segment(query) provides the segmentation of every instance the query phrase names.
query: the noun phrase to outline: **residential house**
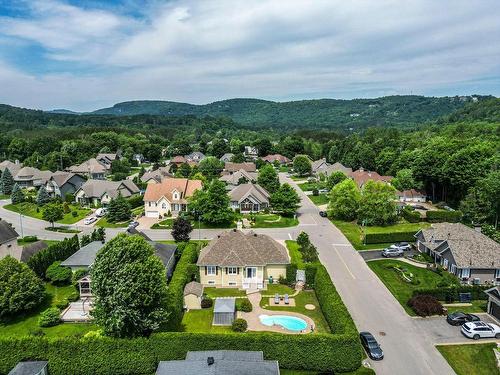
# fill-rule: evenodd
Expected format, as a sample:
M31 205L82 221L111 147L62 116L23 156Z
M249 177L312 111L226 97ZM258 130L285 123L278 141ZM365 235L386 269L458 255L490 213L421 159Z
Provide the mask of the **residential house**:
M324 169L325 171L329 165L326 160L325 158L311 162L311 170L313 175L318 175L321 173L325 174L324 173Z
M170 172L170 165L166 167L159 167L158 169L151 171L146 172L140 177L141 181L148 184L153 183L157 183L161 182L164 178L170 178L174 176Z
M116 160L120 159L120 157L118 153L100 153L96 155L96 160L100 163L106 167L106 169L111 169L112 162Z
M18 260L20 260L22 250L22 246L18 245L17 240L19 235L15 230L9 223L4 220L0 218L0 259L7 256L11 256Z
M352 168L346 167L339 162L332 164L328 163L325 158L312 162L312 171L313 175L319 176L321 174L328 177L335 172L339 171L349 176L352 172Z
M107 165L100 162L95 158L92 158L80 164L72 166L66 169L69 172L86 176L91 179L101 180L105 179L106 175L110 173L110 165Z
M86 179L82 175L70 172L56 171L58 172L53 173L45 185L46 190L51 197L59 197L64 198L68 194L75 194L78 189L85 183Z
M14 368L7 374L9 375L49 375L48 368L48 361L24 361L22 362L18 362Z
M360 189L363 187L366 182L371 180L374 181L378 181L390 184L390 183L393 178L392 176L382 176L375 172L370 171L366 171L362 168L353 172L349 175L355 182Z
M408 202L417 203L426 202L426 194L423 192L413 189L409 189L411 190L397 191L396 194L400 202Z
M22 167L23 169L23 163L20 163L18 159L14 162L12 162L8 160L3 160L5 161L0 162L0 172L3 172L5 168L9 169L10 172L12 176L15 176Z
M270 360L264 360L263 352L259 351L240 351L218 350L216 351L209 351L187 352L186 359L184 360L160 361L155 375L226 375L230 374L239 375L280 375L279 362Z
M139 153L138 154L134 154L132 158L132 159L136 161L138 165L142 164L145 160L144 155Z
M233 188L241 183L254 183L257 181L258 175L256 172L248 172L242 169L231 174L224 174L218 179L224 182L228 185L229 189L233 189Z
M75 192L75 198L78 203L85 205L105 205L109 204L111 200L116 198L120 195L123 197L127 198L139 193L139 189L132 180L113 181L89 179Z
M234 287L244 289L263 289L270 282L286 276L286 268L290 261L287 249L269 236L250 232L246 234L237 230L230 230L219 235L215 238L205 247L201 251L197 264L200 269L200 283L206 287Z
M460 223L438 223L432 225L430 228L421 230L415 234L417 249L421 252L426 253L433 257L436 263L442 266L447 270L461 279L463 283L472 284L495 284L500 282L500 244L483 234L477 229L470 228Z
M232 162L226 162L222 174L231 174L236 172L240 170L243 170L247 172L256 172L256 167L255 163L251 162L236 163Z
M287 157L280 154L271 154L273 155L268 155L262 158L263 161L273 164L276 162L277 162L282 165L286 165L291 163L292 161L288 158Z
M184 308L188 310L197 310L201 309L201 302L203 295L203 291L204 289L201 283L194 281L190 281L184 288L184 293L183 291L184 299Z
M220 161L225 162L223 163L230 162L234 156L234 154L232 153L225 153L220 159Z
M23 167L18 171L16 175L13 176L14 181L22 188L26 188L37 187L45 184L52 175L52 171L40 171L39 169L32 167Z
M183 156L175 156L170 160L170 164L174 164L178 166L187 162L186 158Z
M154 184L148 184L144 195L145 213L145 217L159 218L171 214L175 216L180 212L187 210L188 201L187 198L191 197L195 191L202 188L202 181L198 180L190 180L183 178L165 178L160 183Z
M189 162L193 162L198 163L206 157L202 152L198 151L195 151L185 156L185 159Z
M19 260L22 262L27 263L32 256L36 254L42 250L46 249L48 246L46 242L40 240L35 242L27 244L21 247L21 251Z
M250 146L245 146L244 149L244 156L249 159L253 159L253 160L257 159L258 155L258 150L256 147Z
M245 183L237 186L229 192L231 208L234 210L239 209L241 213L259 212L269 207L269 202L270 194L263 188L260 185L251 183Z
M484 292L488 295L488 297L487 312L494 317L500 322L500 289L499 285L489 289Z

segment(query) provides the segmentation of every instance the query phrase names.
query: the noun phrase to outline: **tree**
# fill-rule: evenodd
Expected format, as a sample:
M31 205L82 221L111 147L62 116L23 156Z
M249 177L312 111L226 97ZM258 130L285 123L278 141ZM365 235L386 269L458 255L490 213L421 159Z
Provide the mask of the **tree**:
M128 201L120 194L119 194L117 198L111 200L108 206L107 221L113 223L129 221L132 215L131 207Z
M260 169L258 174L257 183L264 188L267 192L273 192L279 189L280 184L277 172L271 164L266 164Z
M201 215L202 220L207 223L218 224L228 223L232 221L234 217L233 211L229 208L230 200L226 190L224 182L215 179L205 185L202 190L196 190L190 200L190 211L192 212L197 216Z
M59 220L60 220L64 217L64 213L63 206L59 203L50 203L45 206L42 213L42 218L47 221L51 223L52 227L54 227L54 223Z
M241 163L245 162L245 158L244 154L240 152L240 153L235 154L231 159L231 162L237 163Z
M303 247L309 244L311 242L307 233L302 231L297 237L297 241L296 239L297 244L301 247Z
M258 156L263 157L261 156L266 156L270 154L272 149L272 144L270 140L266 138L264 138L255 142L254 145L258 150Z
M339 171L335 171L329 176L328 176L326 184L327 188L330 190L336 185L346 179L347 177L343 172Z
M15 183L11 194L11 200L12 204L17 204L25 201L25 196L23 192L17 183Z
M406 168L398 171L395 177L391 182L394 187L400 191L412 189L420 187L418 183L414 180L413 171L410 169Z
M231 149L229 144L227 141L223 139L218 138L213 140L210 148L211 152L211 154L217 158L218 158L222 157L225 153L229 153Z
M209 180L216 178L218 178L224 167L224 163L217 158L211 156L201 160L198 167L200 172Z
M0 182L0 193L6 195L10 195L12 192L14 184L14 181L11 173L9 169L5 167L1 175Z
M293 187L286 183L285 183L272 193L270 197L270 203L272 207L275 211L281 212L285 216L291 216L295 214L300 205L301 200L297 193Z
M182 163L177 169L175 175L176 177L187 178L190 176L191 172L191 167L186 163Z
M500 171L492 171L485 177L481 179L470 189L465 199L461 201L460 209L464 214L464 219L469 222L477 223L491 223L496 228L498 228L498 219L500 211L500 184L497 182L500 181Z
M360 192L355 182L350 179L345 179L345 180L337 184L331 189L329 197L328 215L342 220L351 221L357 218L357 214L361 197Z
M27 265L18 261L9 255L0 260L0 318L23 312L32 309L41 303L45 295L45 289L43 283Z
M154 253L154 249L139 235L128 236L123 233L108 242L98 253L90 272L92 293L94 297L94 308L91 313L96 324L101 327L106 335L121 338L127 338L141 336L148 336L166 320L168 313L165 309L167 294L166 272L165 267L161 261Z
M186 242L190 240L190 234L193 229L191 222L187 219L179 215L173 222L171 234L176 242Z
M385 183L378 181L368 181L363 187L361 198L359 205L359 220L363 220L368 225L386 225L394 223L397 219L397 215L395 199L395 188Z
M36 201L37 205L41 206L45 204L50 202L51 199L44 185L42 185L39 189L37 193Z
M297 155L293 160L293 168L296 173L301 176L303 176L310 175L312 170L312 165L310 160L307 156L303 155Z

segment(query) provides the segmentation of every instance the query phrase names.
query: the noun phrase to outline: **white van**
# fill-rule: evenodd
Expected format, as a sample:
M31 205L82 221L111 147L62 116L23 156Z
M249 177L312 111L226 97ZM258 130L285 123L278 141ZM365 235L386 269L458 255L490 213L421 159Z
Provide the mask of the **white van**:
M107 211L107 209L105 208L99 208L95 211L95 215L99 217L102 217L106 215Z

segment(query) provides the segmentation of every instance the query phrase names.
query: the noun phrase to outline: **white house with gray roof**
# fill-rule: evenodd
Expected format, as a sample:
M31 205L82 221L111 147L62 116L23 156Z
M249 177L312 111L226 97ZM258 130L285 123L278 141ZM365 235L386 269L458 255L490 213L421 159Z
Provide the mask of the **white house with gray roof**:
M470 284L495 284L500 283L500 244L491 239L477 230L468 227L460 223L437 223L427 229L423 229L415 234L417 249L432 256L437 264L441 265L450 272L454 274L465 283Z

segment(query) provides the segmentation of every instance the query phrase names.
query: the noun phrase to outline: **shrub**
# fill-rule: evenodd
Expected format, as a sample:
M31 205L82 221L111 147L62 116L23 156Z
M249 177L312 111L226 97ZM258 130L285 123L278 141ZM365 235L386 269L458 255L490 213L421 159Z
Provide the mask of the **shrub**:
M76 285L79 280L85 276L88 272L87 270L83 269L79 269L75 271L74 271L72 275L72 280L71 280L74 285Z
M286 283L287 285L291 285L295 283L296 279L297 265L295 264L288 264L286 267Z
M435 210L437 211L427 211L427 212L426 216L428 221L432 223L444 222L448 222L455 223L460 221L463 215L461 211Z
M29 243L38 241L38 240L37 236L26 236L21 239L26 243Z
M412 292L412 296L425 295L429 295L433 296L439 300L449 303L456 301L459 301L459 293L471 293L472 299L475 300L487 300L488 296L483 291L489 288L489 286L477 285L451 285L453 286L424 289L417 289Z
M201 308L207 309L205 308L211 308L213 305L213 301L210 297L204 296L201 302Z
M75 290L75 291L70 294L67 298L69 302L74 302L79 300L80 296L78 292L78 291Z
M73 211L71 212L72 216L76 218L78 216L78 212L77 211Z
M239 318L237 319L235 319L232 324L232 331L237 332L245 332L247 329L248 325L246 320Z
M434 297L430 295L418 295L408 300L408 305L414 310L416 314L423 317L433 315L442 315L444 311L442 304Z
M143 196L139 194L138 195L134 195L127 199L132 209L142 206L143 206L144 202L143 201Z
M409 231L407 232L400 232L378 233L365 233L365 243L368 244L386 243L395 242L399 242L403 241L410 242L416 241L414 236L418 231Z
M253 308L251 302L246 298L242 299L237 300L237 309L238 311L247 312L251 312Z
M420 222L421 218L420 213L416 211L410 206L405 206L401 212L401 216L406 220L411 223L416 223Z
M319 190L316 188L312 190L312 195L315 196L319 196Z
M73 237L51 245L32 256L27 263L30 268L40 277L45 277L46 270L50 265L56 261L63 261L76 252L79 248L79 243L77 235L73 236Z
M50 280L52 283L61 285L68 284L70 281L72 276L72 272L70 268L66 267L60 265L62 261L57 261L48 267L46 273L46 279Z
M56 307L52 307L45 310L41 313L39 318L38 323L40 327L49 327L57 325L60 323L60 310Z
M60 301L56 304L56 307L61 310L63 310L67 308L69 304L69 302L67 298Z
M309 288L313 288L316 276L317 268L318 264L306 264L305 266L306 284Z

